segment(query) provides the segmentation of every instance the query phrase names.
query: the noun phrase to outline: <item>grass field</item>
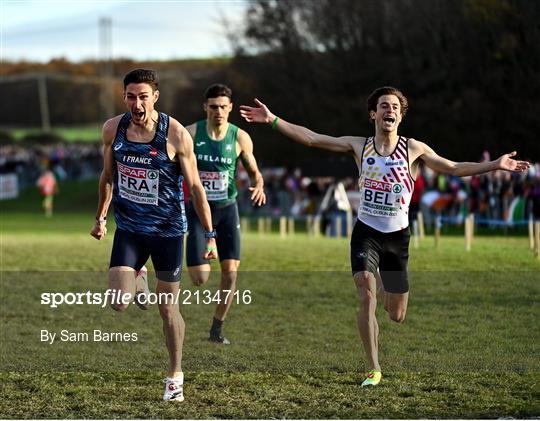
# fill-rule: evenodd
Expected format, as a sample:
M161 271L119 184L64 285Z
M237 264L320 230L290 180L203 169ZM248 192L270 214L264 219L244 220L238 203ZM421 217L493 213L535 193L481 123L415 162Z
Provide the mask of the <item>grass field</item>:
M17 203L4 204L1 225L1 337L2 385L0 418L342 418L523 418L540 416L540 354L539 337L540 265L529 250L526 237L475 237L471 253L464 252L463 237L444 236L436 250L431 237L424 239L417 250L411 248L411 300L406 322L397 326L379 309L381 360L384 377L379 387L366 390L359 387L365 369L354 318L358 305L348 263L348 240L308 237L302 234L284 240L275 235L244 234L239 289L251 291L252 303L234 306L224 328L233 345L225 348L206 342L214 306L194 303L180 307L187 326L184 354L186 402L174 405L161 402L162 383L167 357L156 306L144 313L134 306L122 315L95 305L63 306L53 309L39 303L42 292L104 291L113 227L105 241L97 242L88 235L93 219L93 202L86 202L84 188L64 188L58 214L49 220L42 217L38 206L25 196ZM138 342L59 342L49 345L40 341L40 330L90 332L95 329L111 332L137 332ZM183 285L194 294L196 290L186 277ZM214 290L218 278L214 277L206 288ZM81 212L69 212L69 196L74 209Z

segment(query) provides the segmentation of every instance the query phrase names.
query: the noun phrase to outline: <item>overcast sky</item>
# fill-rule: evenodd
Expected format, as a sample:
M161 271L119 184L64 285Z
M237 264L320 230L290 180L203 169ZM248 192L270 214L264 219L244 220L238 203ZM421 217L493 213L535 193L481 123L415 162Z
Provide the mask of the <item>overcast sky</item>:
M79 0L72 1L52 0L0 0L1 57L6 60L27 60L45 62L52 58L63 57L73 61L99 58L99 20L104 17L112 19L112 58L125 57L139 60L152 59L164 60L183 58L202 58L231 55L231 50L221 23L223 15L236 28L241 24L246 6L245 0L199 0L195 1L181 0L158 1L147 0L111 1L95 0L91 1Z

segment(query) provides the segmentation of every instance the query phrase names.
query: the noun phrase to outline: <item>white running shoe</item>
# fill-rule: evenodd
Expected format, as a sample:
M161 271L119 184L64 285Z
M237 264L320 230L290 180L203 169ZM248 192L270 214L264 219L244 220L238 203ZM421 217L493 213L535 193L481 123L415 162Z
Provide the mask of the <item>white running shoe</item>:
M143 291L139 291L135 293L134 302L139 308L143 310L147 310L149 306L148 301L150 290L149 290L147 277L148 275L146 266L143 266L136 274L136 283L140 279L143 285Z
M168 377L164 379L165 387L163 398L164 401L173 401L180 402L184 401L183 388L183 381L184 377L182 372L179 377L173 378Z

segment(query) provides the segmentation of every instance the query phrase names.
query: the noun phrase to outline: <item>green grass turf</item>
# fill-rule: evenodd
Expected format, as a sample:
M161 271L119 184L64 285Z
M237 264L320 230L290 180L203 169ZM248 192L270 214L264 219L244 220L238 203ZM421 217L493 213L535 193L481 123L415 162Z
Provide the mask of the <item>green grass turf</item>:
M251 291L252 303L233 306L224 331L234 344L226 348L206 342L214 305L192 303L180 306L187 325L184 356L186 402L179 404L161 403L161 378L168 362L156 306L145 313L133 306L123 315L93 305L65 306L53 309L40 304L41 292L104 291L114 223L105 241L98 242L87 235L93 222L93 213L57 213L51 220L23 205L24 212L3 212L1 223L1 328L2 393L0 418L203 418L463 418L536 417L540 416L539 389L539 262L534 259L525 237L476 237L471 252L465 253L463 237L443 236L436 250L431 237L424 239L418 249L410 248L411 298L406 322L402 326L390 322L381 307L378 311L380 330L380 357L384 378L379 387L366 390L359 387L365 367L354 319L358 304L349 268L347 239L309 238L302 233L284 240L275 235L244 234L239 289ZM137 332L138 342L41 343L39 330L89 332L96 328L108 332ZM216 273L204 289L216 290ZM197 291L185 276L184 286L193 293ZM73 194L84 196L84 188L68 193L65 199Z

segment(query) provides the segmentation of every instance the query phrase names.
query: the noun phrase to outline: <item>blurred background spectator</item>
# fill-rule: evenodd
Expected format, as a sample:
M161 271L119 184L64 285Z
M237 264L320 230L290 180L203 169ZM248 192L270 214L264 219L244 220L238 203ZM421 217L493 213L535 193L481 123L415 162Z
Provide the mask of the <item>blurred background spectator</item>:
M440 215L445 223L460 224L468 213L475 213L476 223L482 226L524 224L529 218L540 219L540 163L535 163L525 174L517 174L501 171L497 171L482 175L462 178L435 173L423 166L416 179L410 209L410 221L414 220L418 212L422 211L426 224L431 225L435 216ZM354 217L359 201L359 196L355 178L313 177L303 176L301 169L277 167L262 168L268 198L266 207L252 208L249 198L249 176L239 163L237 182L239 189L239 208L242 215L287 216L302 218L308 215L321 215L324 227L338 216L351 210ZM15 143L0 147L0 174L17 174L19 189L34 185L43 171L50 168L58 181L91 179L98 177L102 167L101 145L94 143L61 143L49 145L26 145ZM490 159L487 150L481 158Z

